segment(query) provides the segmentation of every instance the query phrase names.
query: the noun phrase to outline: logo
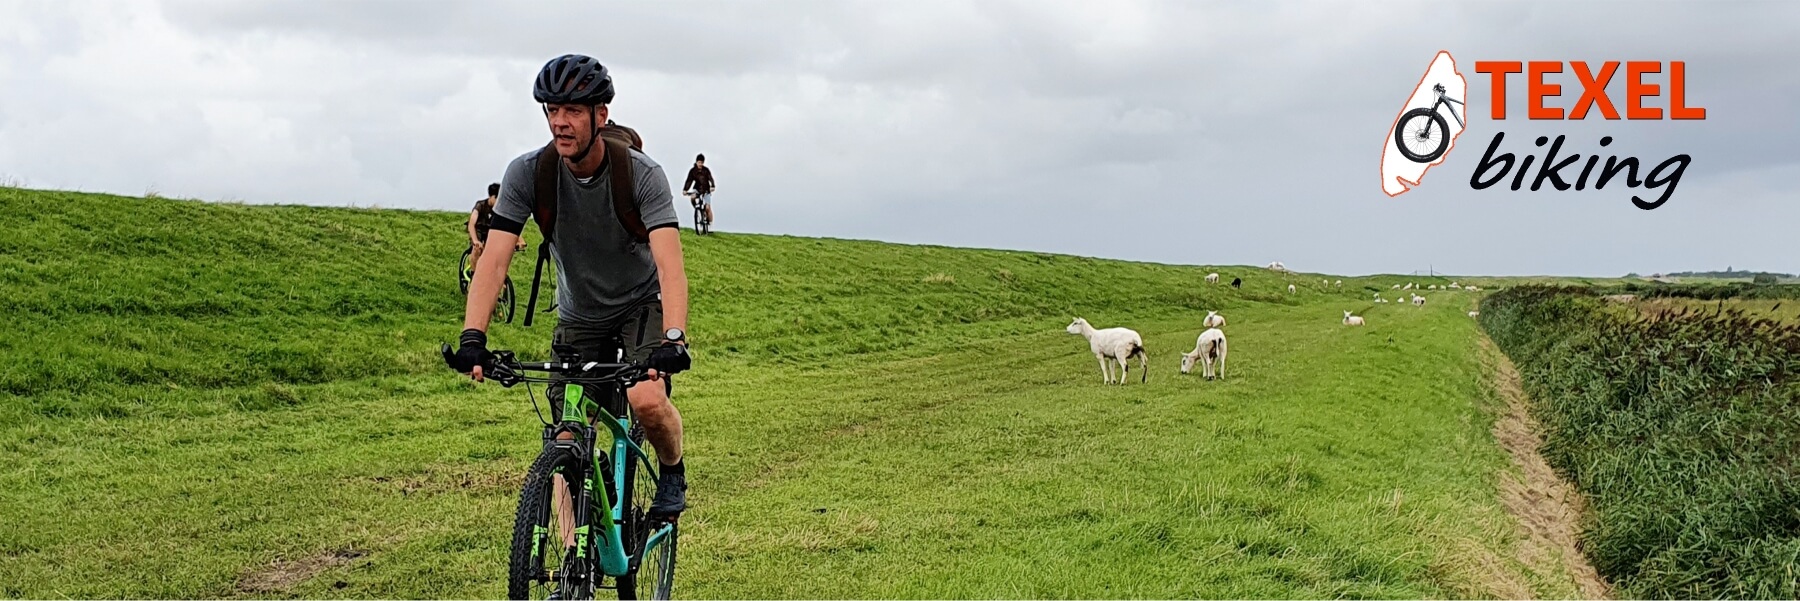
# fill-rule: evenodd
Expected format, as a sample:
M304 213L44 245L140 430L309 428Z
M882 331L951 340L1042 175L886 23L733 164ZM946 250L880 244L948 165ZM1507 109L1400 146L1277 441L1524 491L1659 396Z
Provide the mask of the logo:
M1684 61L1667 62L1667 112L1653 103L1664 94L1663 85L1645 79L1663 73L1665 64L1660 61L1605 61L1594 68L1582 61L1475 61L1474 72L1488 75L1491 93L1490 120L1499 124L1507 118L1508 75L1524 74L1527 119L1537 121L1581 120L1596 115L1610 122L1660 122L1665 120L1705 120L1706 108L1688 105ZM1537 136L1534 145L1547 151L1532 173L1535 156L1501 151L1506 132L1497 130L1468 180L1472 190L1487 190L1509 179L1511 192L1527 188L1533 193L1548 188L1555 191L1601 189L1615 180L1630 188L1661 192L1653 201L1632 194L1631 204L1646 211L1658 208L1669 200L1693 158L1687 153L1676 154L1641 173L1646 165L1636 157L1602 156L1597 152L1587 156L1564 149L1568 135ZM1383 192L1392 198L1419 185L1427 169L1442 164L1465 127L1467 83L1448 51L1439 51L1385 135L1381 172ZM1554 104L1564 94L1564 84L1546 80L1546 76L1564 74L1566 65L1573 74L1580 93L1568 110ZM1615 104L1608 88L1623 65L1623 102ZM1615 135L1600 136L1598 146L1605 149L1615 143Z
M1439 51L1401 109L1386 137L1381 169L1383 191L1390 197L1397 196L1418 185L1429 168L1442 163L1464 128L1464 111L1457 110L1467 96L1467 81L1457 69L1453 58L1448 51Z

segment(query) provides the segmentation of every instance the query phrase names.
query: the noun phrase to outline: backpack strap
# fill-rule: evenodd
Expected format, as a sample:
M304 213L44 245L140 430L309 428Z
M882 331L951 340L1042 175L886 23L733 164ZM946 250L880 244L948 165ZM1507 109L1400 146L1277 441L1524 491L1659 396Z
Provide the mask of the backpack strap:
M648 231L643 221L636 202L636 193L628 146L615 140L603 138L606 145L606 160L610 174L610 194L615 214L626 231L639 243L648 243Z
M535 307L539 294L544 264L549 258L556 216L560 158L553 140L539 152L534 177L533 217L542 235L535 267L523 325L529 327L533 322Z

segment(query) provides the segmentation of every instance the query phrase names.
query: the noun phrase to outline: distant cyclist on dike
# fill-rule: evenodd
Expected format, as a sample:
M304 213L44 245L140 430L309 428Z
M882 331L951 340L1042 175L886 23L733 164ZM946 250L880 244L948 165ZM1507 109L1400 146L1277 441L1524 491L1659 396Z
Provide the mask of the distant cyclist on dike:
M486 334L495 299L526 221L535 217L547 237L557 276L555 299L559 321L553 333L553 357L557 347L570 347L584 360L611 361L622 351L624 362L641 363L650 369L650 379L628 388L627 399L662 465L650 514L673 516L685 511L686 485L682 449L682 420L671 400L671 375L688 369L692 363L687 348L688 286L670 186L661 166L637 149L624 146L627 156L610 157L601 130L620 127L609 123L608 105L616 93L608 70L592 57L568 54L547 62L536 78L533 93L547 120L559 165L545 170L547 186L536 186L540 149L512 159L505 172L491 221L487 252L477 267L466 306L465 325L452 366L479 382L490 359ZM612 161L627 158L634 199L614 207ZM554 420L562 419L563 385L551 384L548 395ZM552 198L537 198L538 190L553 190ZM631 147L642 147L633 131Z

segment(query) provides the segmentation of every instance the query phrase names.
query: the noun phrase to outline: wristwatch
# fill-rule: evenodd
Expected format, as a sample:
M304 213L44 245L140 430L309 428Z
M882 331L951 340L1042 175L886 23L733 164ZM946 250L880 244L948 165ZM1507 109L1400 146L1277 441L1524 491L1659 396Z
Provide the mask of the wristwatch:
M679 328L669 328L665 333L665 340L669 342L685 343L685 334L683 330Z

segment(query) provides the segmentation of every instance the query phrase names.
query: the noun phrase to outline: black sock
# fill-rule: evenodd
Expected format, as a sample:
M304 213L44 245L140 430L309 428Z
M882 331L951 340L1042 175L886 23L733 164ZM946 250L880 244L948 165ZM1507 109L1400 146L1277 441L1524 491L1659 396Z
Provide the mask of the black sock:
M684 475L684 459L669 465L662 465L661 469L664 473L676 475Z

